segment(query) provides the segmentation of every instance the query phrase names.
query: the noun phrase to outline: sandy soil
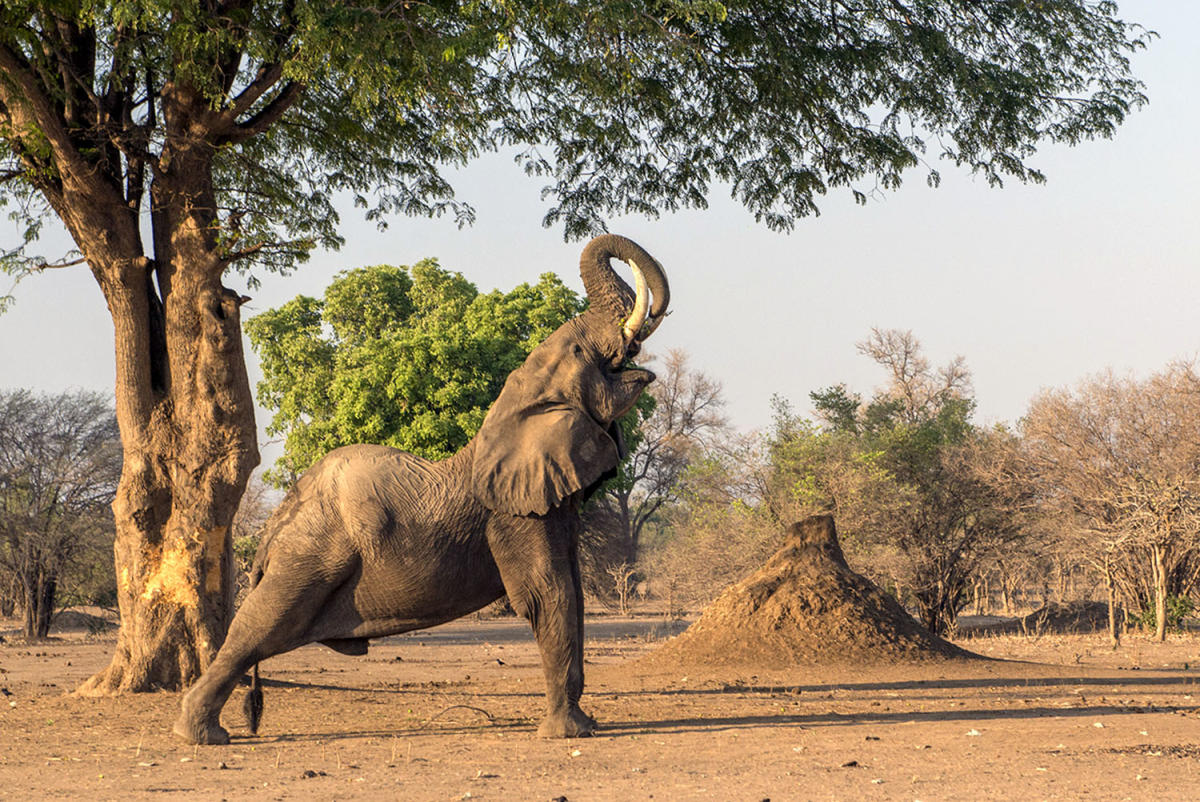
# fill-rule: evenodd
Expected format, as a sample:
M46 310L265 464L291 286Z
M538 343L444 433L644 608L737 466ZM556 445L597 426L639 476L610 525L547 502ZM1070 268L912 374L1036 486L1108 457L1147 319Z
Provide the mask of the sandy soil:
M226 747L192 747L175 741L169 733L180 696L168 692L98 700L74 698L66 692L107 663L113 640L71 632L44 644L24 644L9 636L0 651L0 799L279 799L532 800L1081 799L1196 799L1200 790L1200 639L1176 635L1164 646L1131 637L1114 653L1099 635L982 637L959 644L999 660L715 673L696 666L650 669L636 660L670 632L660 620L598 618L588 620L586 707L604 727L593 739L545 742L534 735L542 703L542 679L535 646L520 621L472 619L375 643L367 656L354 659L314 645L264 663L266 711L261 735L249 738L242 723L239 690L224 714L235 741Z

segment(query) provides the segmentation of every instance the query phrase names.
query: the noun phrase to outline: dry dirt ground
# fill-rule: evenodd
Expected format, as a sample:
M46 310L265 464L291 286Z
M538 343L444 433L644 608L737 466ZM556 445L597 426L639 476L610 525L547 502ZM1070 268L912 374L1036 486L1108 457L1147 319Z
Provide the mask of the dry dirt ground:
M1162 646L1132 636L1114 653L1101 635L978 637L958 644L998 660L714 673L695 666L649 668L637 660L671 632L661 620L595 618L588 621L586 708L603 723L597 738L543 741L534 734L542 702L542 678L535 648L522 622L469 618L437 629L376 642L367 657L346 657L316 645L264 662L266 709L262 734L250 738L242 724L239 689L224 715L234 743L221 747L184 746L169 734L180 696L167 692L101 700L74 698L67 692L107 662L114 640L70 631L45 644L25 644L8 634L0 660L0 799L240 799L569 800L1044 799L1196 799L1200 793L1200 639L1179 634Z

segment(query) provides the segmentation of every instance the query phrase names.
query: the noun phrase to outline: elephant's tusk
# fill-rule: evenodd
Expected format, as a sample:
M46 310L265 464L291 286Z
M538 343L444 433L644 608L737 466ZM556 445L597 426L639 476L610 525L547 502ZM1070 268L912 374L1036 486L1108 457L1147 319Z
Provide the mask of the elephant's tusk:
M634 272L636 299L633 310L622 325L623 338L627 344L632 343L637 336L646 320L649 303L649 293L645 279L641 270L634 260L630 259L628 263Z

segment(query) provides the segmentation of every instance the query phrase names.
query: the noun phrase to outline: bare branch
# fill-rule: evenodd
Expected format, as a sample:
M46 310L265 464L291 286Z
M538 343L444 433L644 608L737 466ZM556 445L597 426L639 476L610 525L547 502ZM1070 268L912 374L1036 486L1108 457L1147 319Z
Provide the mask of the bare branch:
M59 269L74 266L81 264L86 263L87 259L82 256L69 261L62 261L53 263L43 262L30 269L35 272L41 272L50 269Z
M242 114L247 112L260 98L282 78L283 72L283 64L277 63L260 67L254 80L235 97L223 115L232 125Z
M254 245L231 253L224 257L224 263L229 264L235 261L249 257L261 251L268 246L269 243L263 242L259 242Z

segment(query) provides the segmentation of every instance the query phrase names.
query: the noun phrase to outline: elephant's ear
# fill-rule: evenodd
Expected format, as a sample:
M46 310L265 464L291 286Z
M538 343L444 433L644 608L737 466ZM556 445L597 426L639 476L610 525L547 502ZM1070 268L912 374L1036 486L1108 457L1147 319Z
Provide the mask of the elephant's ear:
M618 446L605 430L583 412L569 407L556 405L533 410L525 409L508 415L488 416L476 438L472 480L477 496L490 509L511 514L544 514L572 494L590 486L619 463Z

